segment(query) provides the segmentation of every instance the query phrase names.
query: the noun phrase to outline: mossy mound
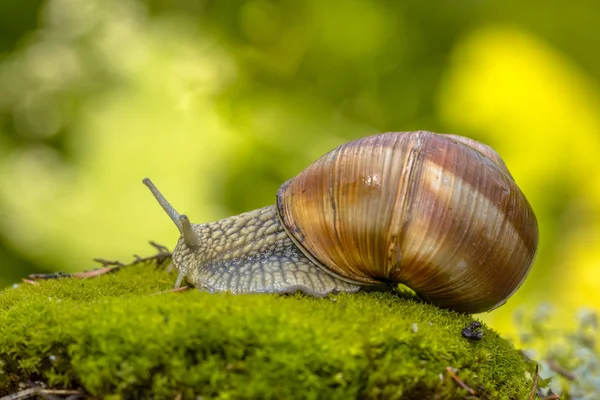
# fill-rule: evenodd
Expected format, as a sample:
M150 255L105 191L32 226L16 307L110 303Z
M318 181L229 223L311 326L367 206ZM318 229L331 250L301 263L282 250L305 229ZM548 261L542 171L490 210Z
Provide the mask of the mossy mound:
M55 388L80 388L92 396L118 398L262 398L327 398L463 399L470 394L452 378L446 367L456 368L458 377L477 392L476 399L526 399L532 386L531 367L511 345L485 326L483 341L469 341L461 336L461 329L471 323L472 317L444 310L390 293L364 293L316 299L303 296L209 294L196 291L149 295L172 287L174 277L151 265L134 265L114 274L86 280L64 279L7 289L0 293L0 396L16 391L19 381L40 380Z

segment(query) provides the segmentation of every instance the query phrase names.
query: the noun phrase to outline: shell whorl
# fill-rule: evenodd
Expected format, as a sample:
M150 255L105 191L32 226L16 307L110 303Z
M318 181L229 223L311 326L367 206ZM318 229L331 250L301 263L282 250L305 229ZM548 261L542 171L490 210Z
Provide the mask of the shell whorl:
M382 282L403 283L417 292L420 296L441 306L467 312L478 312L495 308L504 302L521 284L527 275L536 252L538 237L537 222L530 206L498 155L487 146L455 136L420 131L376 135L353 141L332 150L282 186L277 195L277 207L282 224L308 257L334 274L352 282L371 284Z

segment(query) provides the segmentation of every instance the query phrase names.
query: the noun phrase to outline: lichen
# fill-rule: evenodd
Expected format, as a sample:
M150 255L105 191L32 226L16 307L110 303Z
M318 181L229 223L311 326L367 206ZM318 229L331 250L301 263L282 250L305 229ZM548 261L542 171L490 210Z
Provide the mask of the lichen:
M473 321L472 317L425 304L416 299L392 293L368 292L351 295L341 294L318 299L297 294L286 296L265 294L249 295L213 294L196 291L150 295L173 287L174 277L150 264L137 264L112 274L86 280L70 279L43 281L38 285L23 285L0 292L0 396L16 391L20 382L36 380L55 388L79 388L92 396L118 398L246 398L318 398L463 399L470 394L453 379L446 367L455 368L457 377L484 399L526 399L531 389L533 368L512 345L484 324L484 338L479 341L470 341L461 336L461 330Z

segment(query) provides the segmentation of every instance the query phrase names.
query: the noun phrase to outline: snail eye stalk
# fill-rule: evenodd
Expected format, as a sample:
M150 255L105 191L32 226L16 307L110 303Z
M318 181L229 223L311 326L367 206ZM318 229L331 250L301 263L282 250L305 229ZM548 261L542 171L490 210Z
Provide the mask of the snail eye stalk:
M198 247L199 241L199 236L193 228L188 217L185 215L179 215L179 219L182 229L183 236L186 243L189 247L193 248Z
M184 234L184 230L180 215L171 205L157 188L152 182L149 178L144 178L143 182L151 191L155 198L177 227L180 233ZM187 217L184 218L187 219ZM188 222L189 225L189 219ZM186 241L187 244L187 238Z

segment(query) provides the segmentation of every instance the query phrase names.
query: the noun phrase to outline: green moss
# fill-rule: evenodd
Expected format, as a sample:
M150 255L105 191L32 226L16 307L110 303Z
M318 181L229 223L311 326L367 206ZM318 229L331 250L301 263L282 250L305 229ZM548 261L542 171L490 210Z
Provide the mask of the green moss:
M484 339L476 343L461 337L461 329L470 324L473 318L387 293L365 293L317 299L301 296L208 294L196 291L148 295L172 287L174 277L151 265L135 265L114 274L86 280L65 279L8 289L0 293L0 396L16 390L17 383L36 378L58 388L81 388L91 395L130 398L194 398L199 395L211 398L421 398L463 399L469 394L450 377L447 366L459 369L457 375L484 399L526 399L532 384L530 368L511 345L485 326Z

